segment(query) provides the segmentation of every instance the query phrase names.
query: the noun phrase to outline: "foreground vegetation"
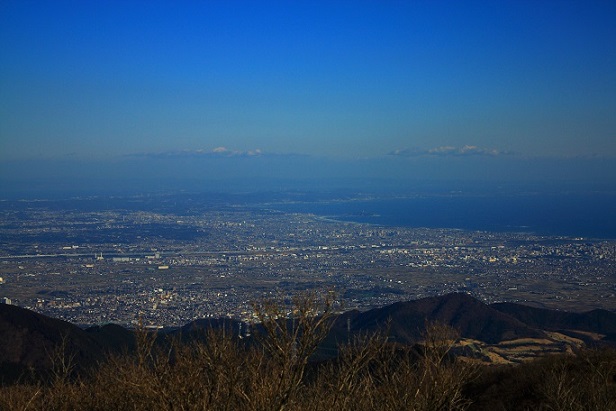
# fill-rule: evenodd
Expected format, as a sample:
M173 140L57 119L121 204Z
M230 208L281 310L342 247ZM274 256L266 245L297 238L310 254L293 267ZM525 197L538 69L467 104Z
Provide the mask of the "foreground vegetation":
M573 355L552 357L517 366L495 367L482 366L448 355L457 337L455 330L440 324L427 324L422 345L404 347L389 343L384 333L366 336L340 345L334 358L317 360L316 352L331 326L332 313L330 303L309 296L295 301L293 321L282 320L286 317L279 304L266 302L256 307L261 325L250 342L225 334L224 330L207 330L201 337L185 342L178 338L159 345L154 335L141 330L137 336L137 348L134 352L111 356L93 371L78 373L71 355L60 347L53 355L54 370L44 380L28 381L0 388L0 410L341 410L456 410L475 409L498 410L536 409L555 410L616 410L616 351L586 351Z

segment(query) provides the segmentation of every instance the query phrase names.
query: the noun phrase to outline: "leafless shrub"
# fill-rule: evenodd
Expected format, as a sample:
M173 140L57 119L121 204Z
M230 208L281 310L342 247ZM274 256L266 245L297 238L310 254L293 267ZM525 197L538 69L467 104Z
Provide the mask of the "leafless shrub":
M483 370L482 389L498 388L490 392L487 401L470 402L483 394L481 390L464 390L481 369L451 357L450 352L458 337L456 331L443 324L428 323L421 343L414 347L401 346L387 340L387 331L358 337L339 347L337 358L316 364L309 361L330 328L332 316L331 304L312 295L296 300L292 317L278 303L269 301L258 305L257 313L262 322L258 341L247 344L220 330L205 330L202 338L186 343L174 338L165 344L154 343L157 336L142 329L137 332L137 347L135 353L111 356L89 375L77 378L72 375L74 357L66 354L66 339L55 352L56 368L49 383L45 384L30 381L0 388L0 410L283 410L442 410L465 410L473 405L477 409L600 410L616 409L616 351L584 350L575 355L553 357L518 366L499 369L498 374ZM524 398L523 404L511 400ZM507 386L498 384L504 377Z
M417 405L416 409L431 410L458 410L468 408L469 402L462 394L464 384L471 380L476 372L476 367L460 362L450 356L450 351L459 339L459 332L446 324L433 322L427 323L423 335L422 356L417 366L416 385L414 399Z
M308 361L330 330L333 313L332 300L329 294L322 298L314 294L305 294L293 298L293 308L291 314L287 315L281 302L272 300L267 300L255 305L255 311L263 332L257 333L258 345L263 350L262 355L254 352L251 370L253 376L260 375L259 384L251 386L248 392L241 393L250 409L282 410L295 404L298 392L302 386Z
M358 411L379 409L386 410L465 410L471 403L463 394L464 384L475 375L476 368L468 364L460 363L449 357L449 350L456 341L457 335L450 327L439 324L429 324L424 335L424 344L417 350L388 342L385 332L356 339L351 344L341 347L338 359L322 369L314 386L310 387L312 398L302 404L311 406L302 409L326 410L333 409Z
M543 369L538 390L541 396L545 409L562 411L587 410L601 410L616 409L616 353L604 350L585 350L572 357L561 357L548 363Z
M31 410L38 409L37 404L42 396L42 389L40 386L32 384L18 384L0 388L0 410Z
M315 409L321 409L325 410L336 409L344 410L349 409L359 410L372 407L370 399L374 395L377 383L375 379L378 369L387 369L386 364L393 358L391 348L387 346L387 339L385 331L368 335L357 336L349 343L339 346L337 360L321 366L318 377L312 387L311 399L306 399L315 405Z

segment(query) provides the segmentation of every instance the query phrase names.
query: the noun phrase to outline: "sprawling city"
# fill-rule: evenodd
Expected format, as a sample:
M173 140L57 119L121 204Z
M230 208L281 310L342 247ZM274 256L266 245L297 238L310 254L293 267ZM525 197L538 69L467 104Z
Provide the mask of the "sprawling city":
M0 297L3 301L84 326L111 323L134 326L139 320L152 327L174 327L198 318L226 317L249 321L254 317L253 304L265 298L285 298L304 291L333 292L341 310L377 308L394 302L463 291L487 303L506 301L562 310L585 311L597 308L616 310L616 242L607 240L449 229L379 226L341 221L305 213L283 213L266 204L236 204L222 201L204 202L173 195L157 197L79 198L68 201L3 201L0 222Z

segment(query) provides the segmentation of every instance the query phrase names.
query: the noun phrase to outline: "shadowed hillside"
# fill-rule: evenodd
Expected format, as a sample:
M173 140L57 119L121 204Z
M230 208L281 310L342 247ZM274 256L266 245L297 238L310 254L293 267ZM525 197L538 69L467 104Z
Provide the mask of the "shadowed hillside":
M41 315L29 310L10 305L0 304L0 369L3 381L10 381L17 377L25 375L31 370L40 371L52 369L58 361L70 359L72 363L81 367L89 367L104 357L104 347L91 335L79 328L67 322Z
M47 351L54 343L63 348L64 357L52 356L52 372L40 375L41 379L25 379L0 387L0 410L107 410L111 409L156 410L343 410L356 411L380 409L451 410L584 409L602 411L616 408L616 356L613 350L581 350L515 365L489 367L465 357L451 354L461 334L449 325L428 318L439 318L459 325L468 335L509 336L521 337L528 331L505 315L465 295L450 295L393 305L364 313L352 312L335 318L330 300L310 296L295 301L293 321L280 316L287 311L280 303L265 302L254 307L261 324L252 329L252 338L237 339L239 323L228 320L198 321L172 333L152 333L142 329L132 332L116 326L94 327L87 333L61 321L51 319L14 307L1 307L3 337L16 336L15 341L26 345L22 353L11 344L4 347L2 362L15 364L20 355L29 359L27 349ZM109 355L86 373L73 373L71 366L57 368L53 360L88 358L86 354L99 353L110 347L133 347L130 351ZM347 324L348 340L337 346L337 357L325 361L311 362L316 349L342 324ZM389 329L408 339L418 338L421 343L403 344L398 336L394 344L380 326L382 318L389 323ZM424 325L403 334L405 323L408 327L421 317ZM503 324L514 324L514 332L502 334ZM93 349L73 352L80 344ZM473 314L478 317L478 326L471 326ZM368 322L364 328L360 322L363 317ZM67 332L64 339L58 330Z
M490 343L497 343L501 341L522 338L540 338L544 336L543 332L528 325L508 314L498 311L466 294L456 293L438 297L431 297L413 301L401 302L384 307L370 310L362 313L357 311L347 312L338 317L333 328L331 338L341 341L345 341L349 338L348 334L370 333L388 328L388 336L394 341L405 344L412 344L418 342L424 329L426 322L437 322L449 325L458 331L461 337L474 339Z
M579 331L587 332L605 335L607 340L616 341L616 313L605 310L598 309L582 313L575 313L551 310L533 307L512 303L498 303L490 306L499 311L507 314L532 327L540 329L566 332ZM576 336L582 336L578 333L575 333Z
M596 310L585 313L571 313L537 308L511 303L504 303L487 305L466 294L456 293L442 296L397 303L363 312L355 310L332 316L332 326L327 336L321 344L319 353L327 357L335 356L337 344L351 342L359 336L386 332L389 341L405 345L413 345L421 341L426 324L436 322L450 326L458 332L461 338L474 340L489 344L496 344L506 341L525 339L546 339L546 331L557 331L593 344L602 336L606 336L601 342L609 344L616 334L616 314L605 310ZM133 350L135 346L135 332L113 324L93 327L83 330L67 322L47 317L15 306L0 304L0 367L5 381L30 369L39 370L49 369L52 365L53 353L57 354L60 346L64 353L69 353L73 361L81 367L87 367L104 358L105 354ZM250 328L254 331L261 327L257 324L250 326L232 319L198 319L176 330L159 332L159 340L180 335L185 342L202 337L208 329L222 330L230 336L235 337L246 332ZM583 333L594 333L599 337L590 337Z

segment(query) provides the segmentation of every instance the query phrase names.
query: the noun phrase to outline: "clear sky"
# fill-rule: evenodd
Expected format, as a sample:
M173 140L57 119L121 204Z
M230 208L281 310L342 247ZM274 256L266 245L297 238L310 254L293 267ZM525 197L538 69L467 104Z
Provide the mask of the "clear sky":
M300 155L349 159L497 157L520 158L616 158L616 1L603 1L279 1L50 1L4 0L0 3L0 161L11 162L32 159L96 159L174 156L230 156Z

